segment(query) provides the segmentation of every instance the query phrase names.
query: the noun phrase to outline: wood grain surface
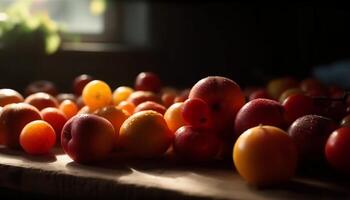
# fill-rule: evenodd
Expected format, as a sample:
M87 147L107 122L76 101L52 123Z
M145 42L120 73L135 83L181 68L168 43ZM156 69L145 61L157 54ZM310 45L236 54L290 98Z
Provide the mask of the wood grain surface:
M268 188L257 188L247 185L234 170L230 164L185 164L173 161L166 158L154 160L129 160L121 156L113 156L107 161L92 166L78 164L74 162L59 149L55 149L53 154L42 156L29 156L20 151L11 150L0 147L0 187L45 194L61 198L74 198L78 197L99 198L138 199L255 199L259 200L272 199L350 199L350 185L347 177L336 177L332 174L318 174L314 176L297 177L287 183Z

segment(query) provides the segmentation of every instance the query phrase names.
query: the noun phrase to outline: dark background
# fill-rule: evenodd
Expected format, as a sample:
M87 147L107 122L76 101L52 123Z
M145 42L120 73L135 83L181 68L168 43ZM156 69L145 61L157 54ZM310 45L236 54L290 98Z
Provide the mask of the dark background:
M103 51L88 51L63 49L51 56L47 56L37 53L29 47L29 51L19 51L15 53L0 52L0 87L11 87L21 91L32 80L44 79L53 81L64 91L70 91L72 79L79 74L86 73L93 75L99 79L106 80L113 87L120 85L132 85L135 77L140 71L153 71L159 73L165 85L171 85L179 87L189 87L201 78L210 75L223 75L231 78L243 86L255 84L263 84L269 79L280 76L290 75L300 79L310 75L313 68L317 66L348 58L350 50L350 9L346 6L340 4L308 2L304 3L270 4L264 3L220 2L208 1L200 3L190 2L150 2L150 25L149 30L151 47L143 48L116 48Z

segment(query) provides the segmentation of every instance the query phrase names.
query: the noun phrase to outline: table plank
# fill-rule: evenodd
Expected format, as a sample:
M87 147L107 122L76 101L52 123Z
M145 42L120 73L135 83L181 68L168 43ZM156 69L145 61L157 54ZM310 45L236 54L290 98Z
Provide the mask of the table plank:
M115 197L121 199L211 199L255 199L259 200L274 199L332 199L337 198L350 199L349 185L346 181L340 182L298 177L286 184L266 189L253 188L245 183L233 169L219 165L185 165L170 161L166 158L155 160L130 160L126 161L121 157L114 157L108 161L93 166L81 165L74 162L59 149L55 149L52 155L38 157L27 155L22 152L0 148L0 186L10 188L52 195L62 198L79 197L101 198L106 197Z

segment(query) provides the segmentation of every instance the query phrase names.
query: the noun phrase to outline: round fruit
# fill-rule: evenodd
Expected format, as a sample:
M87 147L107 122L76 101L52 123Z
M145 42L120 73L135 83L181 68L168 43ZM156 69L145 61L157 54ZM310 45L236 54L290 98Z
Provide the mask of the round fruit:
M78 107L73 101L69 100L65 100L59 105L59 109L65 114L65 116L69 119L78 113Z
M56 141L58 141L59 143L61 136L61 132L63 127L67 121L68 120L64 113L58 109L56 108L46 108L42 110L41 111L40 113L44 121L48 122L52 127L55 131L56 135Z
M16 91L11 89L0 89L0 106L2 106L2 107L8 104L15 103L23 102L24 100L22 95Z
M89 82L93 81L93 77L89 75L85 74L83 74L78 76L74 79L73 84L74 93L79 96L81 95L84 88Z
M250 128L254 127L260 124L267 125L275 126L281 128L285 127L284 114L284 109L282 105L278 102L274 100L259 98L261 99L255 99L245 104L239 111L236 116L235 123L235 133L237 137L246 130Z
M334 131L330 136L327 141L325 148L325 155L327 160L331 166L340 171L345 173L350 174L350 161L349 157L350 147L350 127L343 127Z
M36 120L29 123L25 126L21 132L20 137L20 144L25 151L30 154L44 154L49 152L51 148L55 145L56 139L56 135L54 130L52 126L48 123L44 121L40 120Z
M295 120L289 128L288 133L295 143L297 147L300 161L306 162L312 162L316 161L316 162L324 160L324 147L329 136L334 130L338 128L338 125L332 120L328 118L322 116L314 115L306 115Z
M49 94L43 92L39 92L28 96L25 100L24 102L34 106L35 107L40 110L41 110L48 107L56 107L56 109L59 105L58 102L54 97Z
M294 94L286 98L282 104L284 108L285 112L285 118L288 125L292 124L297 118L304 116L304 115L315 114L314 102L312 98L303 94Z
M115 145L115 132L112 124L107 120L103 118L96 115L88 114L80 114L82 115L77 115L69 120L68 121L63 128L61 136L61 144L64 150L70 158L79 163L90 163L102 160L107 158L107 157L112 151Z
M150 158L151 157L157 157L163 155L167 150L172 142L174 135L169 129L162 115L154 111L149 110L147 111L141 111L130 116L122 125L120 129L119 141L118 143L121 148L133 154L138 157Z
M232 139L234 130L233 122L238 111L245 103L245 98L238 84L232 80L224 77L216 76L209 76L198 81L191 89L189 96L190 99L195 98L201 99L207 103L210 109L210 117L212 121L213 128L215 128L222 138L228 139Z
M212 126L212 122L210 116L210 111L209 107L207 103L201 99L197 98L190 98L192 99L187 99L184 103L182 112L182 116L185 122L195 128L209 128Z
M179 103L175 103L168 108L164 115L164 119L165 119L168 126L170 130L174 133L175 133L177 129L185 125L185 122L182 116L183 104L185 103L181 102L177 102Z
M4 145L10 148L20 148L19 140L19 136L24 126L30 122L36 120L40 120L42 119L38 109L35 108L35 107L25 103L19 103L17 104L10 104L5 106L2 111L0 117L0 128L4 141Z
M239 174L250 184L258 186L264 186L278 183L289 180L294 175L297 165L297 150L294 143L284 130L271 126L258 126L246 130L237 140L234 146L233 153L233 160Z
M104 82L99 80L95 80L90 82L84 87L82 95L83 100L85 104L85 105L89 106L92 110L97 110L95 109L101 108L110 104L112 100L112 93L110 88L107 83Z
M117 88L113 93L113 101L115 105L117 105L121 102L126 100L130 95L130 94L134 92L134 90L130 87L125 86L121 86Z
M269 81L269 82L267 85L267 90L270 96L276 100L278 100L283 92L287 90L288 89L298 87L298 82L294 79L290 77L284 77L280 78L277 78Z
M116 106L117 108L122 110L128 113L128 115L132 115L133 114L135 109L135 105L132 103L127 101L123 101L121 102Z
M50 81L44 80L40 80L31 83L25 88L25 92L24 92L26 96L28 96L35 93L42 92L49 94L53 96L57 95L57 89L54 83Z
M219 151L220 147L221 141L216 134L209 129L195 128L192 126L184 126L180 128L175 132L175 138L173 146L176 154L182 158L189 161L207 161L215 158Z
M136 90L149 91L156 93L160 91L161 87L161 82L157 74L150 72L141 72L141 73L137 75L135 82L135 88Z
M137 105L134 111L135 113L138 112L146 110L152 110L157 112L163 115L165 113L166 109L163 105L157 103L152 101L147 101L142 103L138 105Z
M113 106L108 106L104 107L95 111L95 114L104 118L108 120L113 126L115 131L115 134L116 142L119 135L120 128L124 121L128 118L128 114L124 111Z

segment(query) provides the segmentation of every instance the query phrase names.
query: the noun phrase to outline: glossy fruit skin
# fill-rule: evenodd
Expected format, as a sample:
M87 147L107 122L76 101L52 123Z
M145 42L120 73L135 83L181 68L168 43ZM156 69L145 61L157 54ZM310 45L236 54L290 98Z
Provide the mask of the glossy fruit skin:
M0 106L2 106L2 107L8 104L15 103L19 103L24 101L24 99L22 95L16 91L11 89L0 89Z
M113 106L107 106L105 107L104 107L95 111L94 114L95 114L102 117L106 119L113 125L115 133L115 141L117 141L118 140L120 128L123 123L128 117L129 115L122 110L117 108Z
M48 107L53 107L57 108L59 106L58 102L54 97L49 94L43 92L40 92L32 94L25 98L24 102L34 106L35 107L39 110L41 110Z
M126 120L125 120L120 129L120 133L119 137L118 146L125 151L130 153L136 157L145 158L161 157L167 150L171 144L173 140L174 135L169 129L163 117L160 113L150 110L138 112L132 115Z
M117 88L113 93L113 102L116 106L117 105L122 101L128 100L126 99L135 91L131 88L126 86L121 86Z
M99 80L95 80L90 82L84 87L82 94L82 97L85 104L85 105L89 106L92 110L95 110L111 104L112 102L112 92L108 84L103 81Z
M36 120L40 120L42 119L38 109L35 108L35 107L25 103L19 103L17 104L10 104L5 106L0 116L0 127L1 133L3 137L5 146L14 149L20 149L21 147L19 141L19 137L22 130L25 125L32 121Z
M149 91L156 93L157 93L160 91L161 87L161 81L157 74L156 74L152 72L140 72L142 73L138 74L136 78L134 87L136 90Z
M148 101L144 102L135 107L134 113L146 110L152 110L157 112L163 115L164 115L164 114L166 110L166 108L162 105L152 101Z
M69 100L65 100L60 103L59 108L69 120L71 118L74 116L78 113L78 106L73 101Z
M173 145L174 151L176 155L185 160L193 162L200 161L208 161L214 159L219 152L220 148L221 141L216 134L209 129L197 128L192 127L194 126L183 126L175 131L175 137Z
M241 108L237 114L234 124L235 124L235 133L237 137L242 133L248 129L256 126L260 124L267 125L275 126L280 128L284 128L285 124L284 117L284 109L282 105L278 102L274 100L259 98L261 99L255 99L247 103Z
M282 104L284 108L285 112L285 118L288 125L292 124L294 121L300 117L311 114L315 114L316 112L313 99L311 97L301 94L295 94L286 98Z
M238 84L232 80L228 78L219 76L210 76L200 80L192 87L189 95L189 99L193 98L197 98L201 99L207 103L210 109L210 116L212 120L213 126L221 137L227 139L231 139L234 135L234 129L233 122L238 111L245 103L245 97Z
M271 126L258 126L249 129L239 136L233 148L233 160L238 172L249 184L257 186L266 186L286 181L293 177L295 173L297 165L297 150L295 145L292 140L284 130Z
M56 108L46 108L40 111L42 118L42 119L51 125L55 132L57 142L60 142L61 136L61 132L63 127L67 121L68 119L63 112Z
M115 132L112 124L107 120L101 117L95 115L89 114L80 114L82 115L77 115L69 120L68 121L63 128L61 136L61 144L64 150L70 158L79 163L87 164L99 161L106 159L113 149L115 144L115 138L114 136Z
M195 128L211 128L212 126L212 120L210 114L210 109L207 103L201 99L197 98L190 98L192 99L187 99L184 103L182 112L182 116L185 122Z
M186 125L186 123L183 118L182 114L183 106L184 103L182 102L177 102L179 103L175 103L169 107L166 111L164 115L164 119L165 119L168 126L170 130L174 133L175 133L177 129L185 125Z
M85 86L90 82L94 80L95 79L91 76L86 74L84 74L77 76L73 81L73 87L74 93L78 96L82 95L82 92Z
M350 127L343 127L334 131L330 136L327 141L325 148L325 155L327 160L330 165L341 172L348 174L350 174L350 161L349 157L350 147Z
M25 89L25 96L28 96L35 93L42 92L49 94L53 96L56 96L57 94L57 89L54 83L50 81L44 80L41 80L30 83Z
M338 124L332 120L328 118L322 116L314 115L307 115L302 117L301 117L294 121L288 130L288 135L292 138L295 143L297 147L300 161L306 163L324 161L324 147L329 136L332 132L338 128Z
M304 94L304 92L299 88L291 88L286 90L280 95L279 100L280 101L278 102L283 103L285 99L292 95L299 94Z
M135 105L132 103L127 101L123 101L121 102L115 107L122 110L128 113L129 116L133 114L135 109Z
M23 149L29 154L37 155L40 154L45 154L49 152L51 148L55 145L56 139L56 134L52 126L48 123L42 120L37 120L29 123L25 126L21 132L20 137L20 144Z
M128 97L127 101L132 103L136 106L142 103L147 101L151 101L159 103L161 103L161 100L159 96L152 92L148 91L135 91Z

